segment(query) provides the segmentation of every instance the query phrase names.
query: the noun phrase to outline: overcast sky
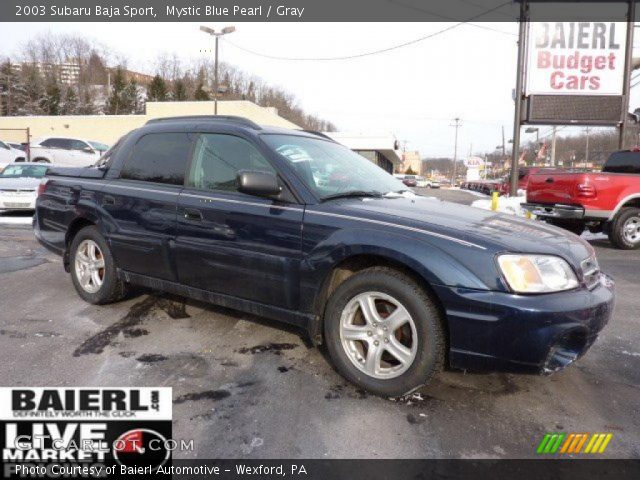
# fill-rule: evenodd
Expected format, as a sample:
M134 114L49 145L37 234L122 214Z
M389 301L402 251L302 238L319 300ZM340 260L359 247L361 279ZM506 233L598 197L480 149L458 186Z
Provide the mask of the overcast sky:
M453 156L454 138L453 118L460 117L463 123L459 133L459 158L468 155L471 145L474 152L492 151L501 141L501 128L504 124L507 140L512 137L513 111L512 90L515 84L517 24L502 22L460 26L412 45L368 57L337 61L284 61L265 58L248 53L226 42L221 42L220 59L292 92L306 111L332 121L342 130L353 132L392 132L412 150L418 149L422 156ZM237 31L229 36L230 41L245 48L273 56L294 57L320 57L343 56L376 50L416 39L453 26L447 23L235 23ZM186 60L212 54L198 52L212 46L212 39L200 31L196 23L106 23L0 24L1 35L0 56L13 56L28 39L40 33L76 33L98 41L128 59L129 68L153 74L158 55L175 52ZM535 135L525 135L524 140L533 139ZM542 135L551 129L541 127ZM215 28L225 25L207 24Z

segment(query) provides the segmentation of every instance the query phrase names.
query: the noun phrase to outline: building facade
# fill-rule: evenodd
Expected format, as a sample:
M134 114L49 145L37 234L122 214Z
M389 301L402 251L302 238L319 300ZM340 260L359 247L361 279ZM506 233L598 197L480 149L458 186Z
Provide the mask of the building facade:
M403 151L402 154L402 164L400 170L395 173L403 173L412 172L416 175L423 175L424 171L423 166L423 162L418 151Z
M395 136L389 133L377 134L354 133L342 132L324 132L324 134L366 158L391 174L400 167L402 159L399 149L399 144Z
M214 101L186 101L184 102L146 102L146 114L136 115L84 115L62 116L18 116L0 117L0 139L7 141L25 142L26 129L29 128L32 140L44 136L77 137L101 142L110 145L114 144L120 137L132 130L140 127L153 118L187 115L213 115ZM218 114L242 116L262 125L296 129L300 127L278 115L275 109L262 107L250 101L218 101Z

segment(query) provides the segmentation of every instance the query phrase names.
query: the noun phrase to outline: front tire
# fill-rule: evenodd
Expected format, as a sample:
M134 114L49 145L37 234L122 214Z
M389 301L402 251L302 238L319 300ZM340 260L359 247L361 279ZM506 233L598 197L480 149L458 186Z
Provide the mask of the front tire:
M80 230L73 239L70 246L70 268L73 285L82 299L92 304L105 304L117 301L124 297L126 293L126 284L117 277L115 262L108 246L104 238L95 226L89 226Z
M445 337L441 316L434 302L423 288L410 277L394 269L383 267L373 267L361 271L348 278L333 292L326 305L324 319L324 332L329 354L337 369L346 379L372 393L388 397L396 397L410 393L428 382L443 367L445 351Z
M627 250L637 249L640 248L640 208L630 207L626 207L621 209L615 217L609 229L608 237L613 245L617 248Z

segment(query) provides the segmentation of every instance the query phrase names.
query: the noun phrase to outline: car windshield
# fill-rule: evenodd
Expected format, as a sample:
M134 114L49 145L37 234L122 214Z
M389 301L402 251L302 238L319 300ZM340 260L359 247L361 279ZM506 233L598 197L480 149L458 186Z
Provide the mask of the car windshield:
M0 173L0 177L4 178L8 177L15 178L25 177L38 178L44 177L45 174L49 166L31 165L20 165L16 164L14 165L9 165Z
M266 134L261 138L271 147L290 162L311 190L322 199L338 196L382 195L391 192L397 192L406 190L406 186L400 181L372 162L341 145L333 142L316 138L292 135Z
M109 148L109 146L100 142L92 141L87 142L96 150L100 152L106 152Z

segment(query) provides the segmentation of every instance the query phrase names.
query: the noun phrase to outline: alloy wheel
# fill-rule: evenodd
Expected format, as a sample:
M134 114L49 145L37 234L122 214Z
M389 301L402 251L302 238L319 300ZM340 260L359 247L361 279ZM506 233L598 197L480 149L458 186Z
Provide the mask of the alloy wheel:
M635 244L640 242L640 217L634 216L627 219L623 227L623 234L625 239L630 243Z
M82 289L89 293L95 293L99 291L104 281L105 273L105 262L103 253L97 243L92 240L88 239L82 241L78 247L75 257L75 271L78 282Z
M416 357L418 346L418 339L415 323L410 313L398 300L389 295L379 292L364 292L352 298L343 309L340 322L340 338L342 346L350 361L360 370L369 376L378 379L387 379L400 376L409 369Z

